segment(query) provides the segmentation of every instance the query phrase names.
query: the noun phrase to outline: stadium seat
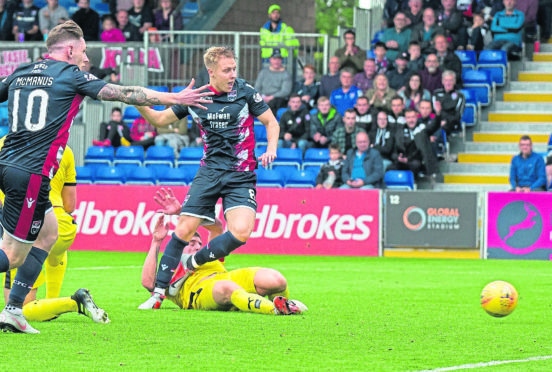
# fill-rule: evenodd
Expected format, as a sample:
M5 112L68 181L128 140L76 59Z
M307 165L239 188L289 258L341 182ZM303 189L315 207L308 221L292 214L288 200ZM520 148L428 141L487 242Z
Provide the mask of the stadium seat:
M78 184L92 184L94 181L94 171L95 171L93 167L85 166L77 166L76 168L75 166L76 174L76 179Z
M548 143L547 146L547 151L552 151L552 133L549 137Z
M157 174L156 179L157 177L157 183L161 185L187 185L186 176L187 178L185 169L181 168L161 168L166 171Z
M164 174L171 169L175 169L167 164L149 164L145 166L150 169L151 169L156 178L157 179L160 175Z
M279 188L283 187L285 182L284 178L280 172L276 170L269 170L262 168L260 168L255 171L257 175L257 187L275 187Z
M306 171L309 171L314 173L317 174L320 172L321 164L316 164L306 165L304 163L302 169Z
M125 177L123 173L119 168L112 166L102 166L97 169L95 174L94 183L97 184L123 184L125 180Z
M465 108L463 113L462 118L463 127L469 127L473 126L478 122L480 105L476 99L476 91L472 88L466 88L461 90L465 97L466 101Z
M167 93L169 92L169 88L166 86L148 86L147 88L158 92Z
M280 121L281 117L288 109L287 107L283 107L285 108L281 108L277 110L276 118L278 122Z
M277 156L275 160L271 165L294 165L297 169L301 169L302 159L302 150L298 148L293 149L289 148L277 148Z
M182 169L184 169L186 173L186 177L185 179L188 184L191 184L196 174L200 167L200 165L198 164L183 164L185 165L181 165L177 168Z
M464 88L473 88L476 94L476 98L479 103L484 106L490 105L495 94L495 84L490 76L490 72L482 70L481 71L477 70L469 70L464 72L462 77L464 82Z
M137 109L133 106L129 106L125 108L123 115L123 121L128 124L131 125L134 121L135 120L141 116Z
M146 151L146 155L145 160L143 163L144 165L151 164L167 164L173 166L175 159L174 151L172 147L168 146L160 146L154 145L156 146L150 146Z
M458 51L453 52L458 56L462 63L462 67L465 68L469 68L473 70L476 69L477 61L476 51L464 50L461 51L457 50Z
M479 57L477 68L480 71L488 71L491 75L492 80L496 85L501 86L505 85L509 76L509 66L507 56L507 52L500 50L484 50L480 52Z
M177 93L187 88L187 86L174 86L172 89L172 93Z
M126 184L145 185L152 185L156 184L156 178L154 172L150 168L146 167L137 167L134 171L126 175Z
M9 119L8 102L6 101L2 103L0 103L0 125L8 127Z
M254 126L254 130L256 145L266 145L268 144L266 128L265 126L261 124L262 125L256 125Z
M305 170L297 170L295 169L288 173L286 177L285 183L285 187L304 188L313 188L315 185L316 176L317 174L313 172Z
M254 151L255 153L255 157L257 158L262 155L262 154L266 152L267 146L265 145L256 146L256 147Z
M93 163L99 163L107 165L112 165L114 158L114 148L112 147L94 146L90 146L87 150L84 160L85 165Z
M96 2L96 3L92 8L100 15L100 19L103 15L110 14L109 5L108 3L100 2Z
M413 173L411 171L392 170L385 172L384 181L387 189L402 190L414 190L415 186Z
M122 146L116 149L114 161L113 164L130 163L141 165L144 159L144 150L142 146Z
M183 147L180 152L178 160L176 164L179 166L185 164L200 164L202 159L204 155L204 151L203 147Z
M183 17L188 19L192 18L197 14L199 10L199 6L197 2L187 2L183 7L181 13Z
M6 125L0 125L0 138L6 136L9 132L9 127Z
M310 166L315 165L319 167L324 163L328 162L329 158L329 149L320 149L312 148L306 150L303 161L303 170Z
M135 163L122 163L115 165L115 167L120 170L125 178L125 180L128 175L130 175L137 170L136 169L140 167L140 165Z

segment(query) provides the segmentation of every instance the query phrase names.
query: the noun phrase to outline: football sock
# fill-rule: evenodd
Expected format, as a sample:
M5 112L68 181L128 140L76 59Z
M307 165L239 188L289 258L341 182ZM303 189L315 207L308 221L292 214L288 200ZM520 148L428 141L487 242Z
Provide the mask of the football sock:
M9 260L7 256L4 251L5 250L0 249L0 273L2 273L8 271L9 267Z
M74 312L78 312L78 306L76 302L68 296L63 298L43 299L30 302L23 307L23 314L28 321L46 321L54 319L63 313Z
M243 242L234 237L230 231L228 231L223 234L213 239L205 246L188 259L186 263L187 268L194 269L208 262L214 261L228 255L236 249L245 244L245 242Z
M155 283L156 288L166 289L167 288L177 266L180 261L183 250L188 244L188 242L184 241L177 237L173 232L172 237L166 246L163 255L160 260Z
M289 291L287 287L285 290L281 292L268 295L268 298L272 301L275 297L280 296L282 296L286 298L289 298Z
M12 288L9 295L9 304L15 307L22 308L23 303L25 298L32 288L33 285L41 272L42 266L48 255L48 252L33 246L29 252L22 266L18 268L17 273L14 279Z
M247 293L243 288L239 288L234 291L231 296L231 300L232 304L242 311L249 312L265 314L275 314L275 309L273 303L269 300L256 294Z
M65 251L63 255L55 258L51 257L51 253L44 265L46 277L46 299L55 298L59 297L67 265L67 252ZM57 262L57 265L52 265L51 261Z

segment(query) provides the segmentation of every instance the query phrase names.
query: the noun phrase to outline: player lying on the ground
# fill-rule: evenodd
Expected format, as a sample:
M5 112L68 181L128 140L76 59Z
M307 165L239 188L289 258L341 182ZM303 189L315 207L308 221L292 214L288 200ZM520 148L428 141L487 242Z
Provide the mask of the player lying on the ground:
M287 300L288 292L286 279L277 270L266 268L252 267L233 270L228 272L219 260L204 264L195 270L188 276L187 270L180 263L170 283L167 293L167 298L183 309L212 310L228 310L234 307L241 311L265 314L276 314L280 315L299 314L307 310L305 305L295 300ZM162 241L166 238L169 230L168 223L164 223L164 216L160 216L157 221L153 232L151 245L142 270L142 285L150 292L154 290L158 257ZM184 250L184 254L193 254L202 248L202 243L200 235L195 233L189 244Z

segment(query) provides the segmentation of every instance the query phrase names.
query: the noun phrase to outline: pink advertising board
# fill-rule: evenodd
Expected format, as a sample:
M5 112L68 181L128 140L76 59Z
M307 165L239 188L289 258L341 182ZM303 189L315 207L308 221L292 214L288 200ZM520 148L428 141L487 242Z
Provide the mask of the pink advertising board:
M552 213L552 193L540 192L526 193L505 192L507 193L487 193L487 219L486 234L487 258L534 259L542 259L547 260L552 259L552 227L551 223Z
M259 188L257 195L258 207L256 223L251 239L235 253L263 254L370 256L379 256L379 218L380 194L378 190L332 190ZM156 220L157 204L152 200L158 186L79 185L77 208L74 215L78 225L78 234L72 249L83 250L147 251L150 241L150 233ZM172 188L178 198L183 200L189 187L176 186ZM171 216L170 227L174 227L178 216ZM218 217L222 219L221 204L216 209ZM201 234L206 238L204 230Z

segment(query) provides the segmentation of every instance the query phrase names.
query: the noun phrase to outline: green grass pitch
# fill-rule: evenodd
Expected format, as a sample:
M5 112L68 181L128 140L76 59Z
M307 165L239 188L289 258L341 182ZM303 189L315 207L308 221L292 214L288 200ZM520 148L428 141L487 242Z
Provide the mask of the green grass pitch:
M112 321L109 325L96 324L82 315L66 314L51 322L33 323L41 335L0 334L1 367L19 370L170 370L203 371L285 370L413 371L493 361L516 360L552 355L551 299L552 275L548 262L532 261L468 260L231 255L227 260L227 269L249 266L271 267L280 270L287 278L292 298L298 298L310 308L309 312L300 316L267 316L235 312L180 311L172 303L166 302L161 310L141 311L136 308L149 294L140 286L140 272L145 253L71 252L62 295L70 295L80 287L89 288L97 304L107 310ZM492 318L479 307L479 294L484 285L494 280L507 280L516 287L520 296L517 309L507 318ZM537 371L552 370L552 359L527 361L475 369L495 371Z

